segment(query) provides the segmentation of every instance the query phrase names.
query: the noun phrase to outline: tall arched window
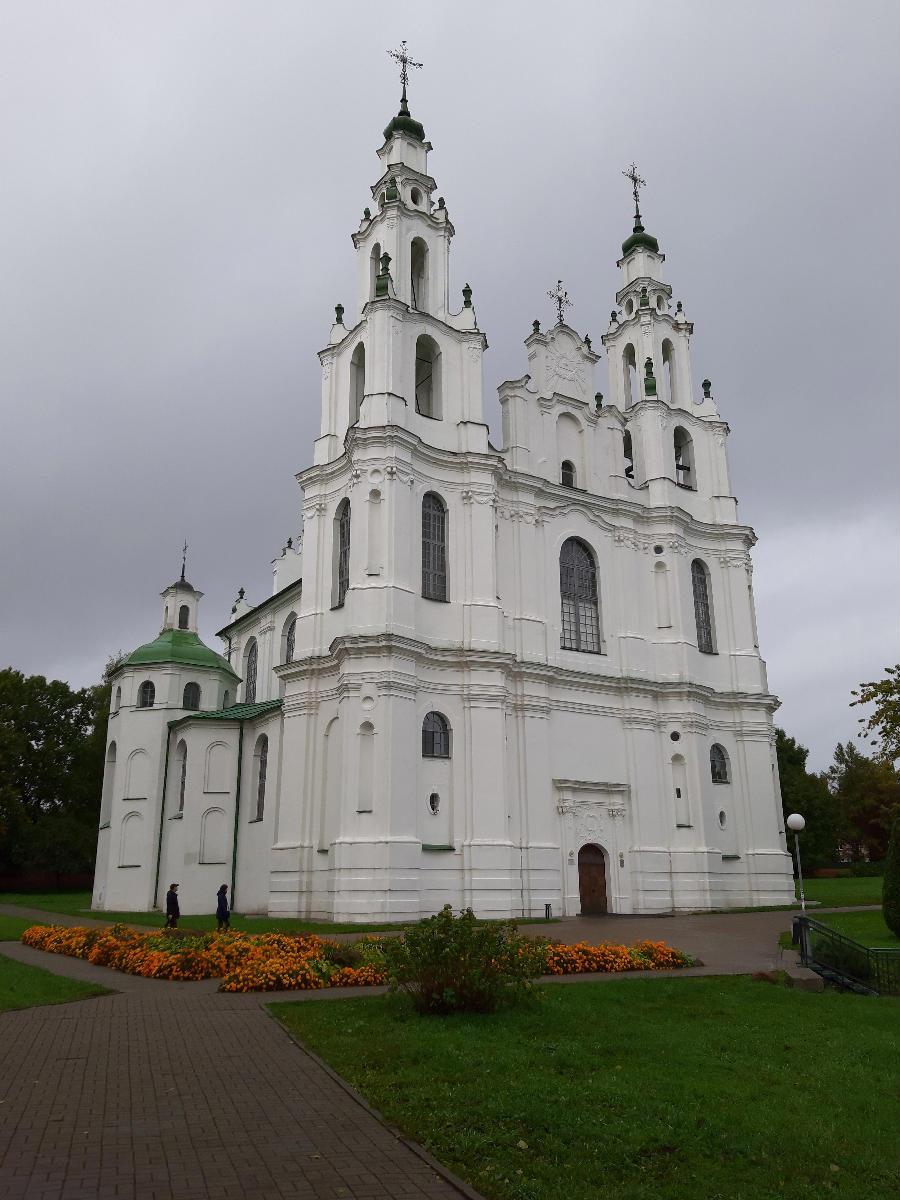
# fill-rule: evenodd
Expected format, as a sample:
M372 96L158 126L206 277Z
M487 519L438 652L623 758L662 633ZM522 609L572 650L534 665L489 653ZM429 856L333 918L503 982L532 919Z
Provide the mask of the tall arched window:
M415 407L418 414L434 419L442 419L441 397L441 354L437 343L429 335L420 335L416 342L415 369Z
M713 624L710 597L708 568L700 559L692 561L691 569L693 597L698 649L704 653L714 653Z
M676 361L673 343L668 339L664 339L662 346L663 374L665 383L665 395L670 405L675 406L678 401L678 385L676 373Z
M112 802L115 790L115 781L117 750L116 744L113 740L108 747L105 764L101 797L101 806L100 823L101 827L109 824Z
M187 757L187 750L186 743L182 740L179 744L177 750L177 756L179 764L179 773L178 814L184 811L186 783Z
M257 740L254 752L253 776L254 780L255 808L255 820L262 821L264 813L266 786L268 747L268 737L262 733Z
M201 697L200 687L198 683L194 682L190 682L185 685L183 693L183 702L182 707L187 710L199 710Z
M569 460L564 460L561 464L560 481L563 486L574 488L576 485L576 474L574 464Z
M632 434L630 430L624 430L623 437L624 471L625 478L633 482L634 478L634 459Z
M410 272L411 308L423 311L427 309L428 302L427 289L427 277L428 247L422 238L414 238L411 243L410 250Z
M690 436L683 427L675 427L673 438L675 479L678 486L692 490L696 490L697 484L694 468L693 442Z
M422 757L450 758L450 742L451 730L448 722L442 714L433 711L426 714L422 727Z
M710 749L710 760L711 778L713 783L725 784L729 782L728 757L723 747L718 744L713 744Z
M140 686L138 693L138 708L149 708L154 705L155 697L155 687L151 680L146 680Z
M288 623L285 635L285 648L284 659L285 663L291 663L294 657L296 633L296 616L292 616Z
M359 422L361 407L365 392L365 346L361 341L353 351L350 362L350 401L349 424L353 425Z
M187 630L189 626L190 609L188 605L182 605L179 607L178 620L178 628L181 630Z
M370 299L374 299L376 295L376 281L380 271L381 247L380 243L375 242L370 255Z
M113 712L117 713L120 710L121 704L122 691L121 686L117 686L115 693Z
M246 654L244 678L244 702L249 704L256 703L257 688L258 644L254 638L251 642Z
M634 346L629 343L624 349L622 358L623 386L626 407L631 407L639 397L639 393L637 389L636 370L636 356Z
M339 506L335 518L335 534L334 591L334 607L342 607L349 585L351 516L349 499L344 499Z
M586 546L576 538L570 538L562 546L560 557L561 631L561 648L577 650L593 653L600 653L599 612L596 571L593 556Z
M429 599L443 601L447 601L447 570L446 561L447 515L442 499L433 493L429 493L423 498L422 509L422 597Z

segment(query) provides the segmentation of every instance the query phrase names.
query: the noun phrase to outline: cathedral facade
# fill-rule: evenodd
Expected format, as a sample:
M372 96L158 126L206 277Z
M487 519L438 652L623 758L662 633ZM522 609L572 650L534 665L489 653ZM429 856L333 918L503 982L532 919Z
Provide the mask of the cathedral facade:
M707 381L695 388L690 357L691 324L663 276L664 256L638 214L618 260L623 282L602 341L609 369L607 397L594 390L598 350L566 324L562 291L557 324L528 335L522 377L501 384L502 449L490 444L482 392L483 335L467 286L457 307L448 294L451 219L428 168L429 141L407 108L405 89L400 111L384 132L378 180L353 241L358 259L356 304L337 313L322 360L322 419L310 466L301 472L303 533L275 562L273 595L253 606L241 595L220 635L222 655L204 646L196 634L199 594L183 577L164 591L161 634L127 658L114 677L93 906L99 910L158 908L170 882L178 881L183 912L210 912L218 885L228 882L238 911L351 922L416 919L449 903L487 917L656 912L789 903L794 895L775 763L773 711L753 615L751 529L739 523L725 454L728 432Z

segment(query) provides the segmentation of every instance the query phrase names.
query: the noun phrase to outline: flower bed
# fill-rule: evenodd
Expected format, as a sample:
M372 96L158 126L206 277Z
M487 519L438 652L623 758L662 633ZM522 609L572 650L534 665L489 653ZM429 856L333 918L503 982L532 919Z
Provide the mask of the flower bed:
M344 986L375 986L389 983L383 952L383 939L369 935L350 945L309 934L268 933L257 935L235 932L174 936L166 930L143 934L121 924L104 929L34 925L22 935L23 943L42 950L83 958L90 962L144 977L184 981L221 978L219 991L232 992L315 989ZM571 946L547 941L532 942L529 954L533 976L633 970L664 970L691 965L690 957L660 942L645 941L630 947L608 944L593 947L583 943Z

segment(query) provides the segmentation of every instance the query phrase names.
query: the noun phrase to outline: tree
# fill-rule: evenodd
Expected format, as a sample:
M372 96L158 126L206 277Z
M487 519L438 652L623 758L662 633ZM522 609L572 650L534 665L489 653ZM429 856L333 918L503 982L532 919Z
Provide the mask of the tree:
M838 806L824 778L805 769L809 751L781 729L776 727L776 749L784 818L794 812L800 813L806 819L806 829L799 835L803 865L812 869L835 861L842 827Z
M881 747L879 756L894 762L900 755L900 664L885 668L885 678L860 684L859 689L854 689L850 694L857 698L851 701L851 707L874 703L874 712L868 717L859 717L859 722L863 727L857 735L861 738L868 737L871 745Z
M894 817L885 865L882 894L883 908L883 916L885 923L894 935L900 938L900 810Z
M837 746L834 753L834 762L827 774L829 788L836 799L844 822L844 836L852 843L854 857L880 861L886 854L891 826L900 800L900 786L891 763L882 759L872 759L863 754L852 741Z
M85 871L93 866L110 690L109 683L73 691L67 684L7 669L0 671L0 870L39 869L61 871Z

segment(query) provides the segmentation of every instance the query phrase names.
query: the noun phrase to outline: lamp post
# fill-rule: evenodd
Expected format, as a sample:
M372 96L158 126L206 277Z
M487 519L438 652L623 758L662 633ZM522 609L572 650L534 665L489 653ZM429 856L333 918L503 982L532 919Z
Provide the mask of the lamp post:
M788 816L786 824L788 828L794 832L795 842L795 852L800 890L801 910L804 916L806 911L802 872L799 847L799 832L805 828L805 820L802 815L795 813Z

